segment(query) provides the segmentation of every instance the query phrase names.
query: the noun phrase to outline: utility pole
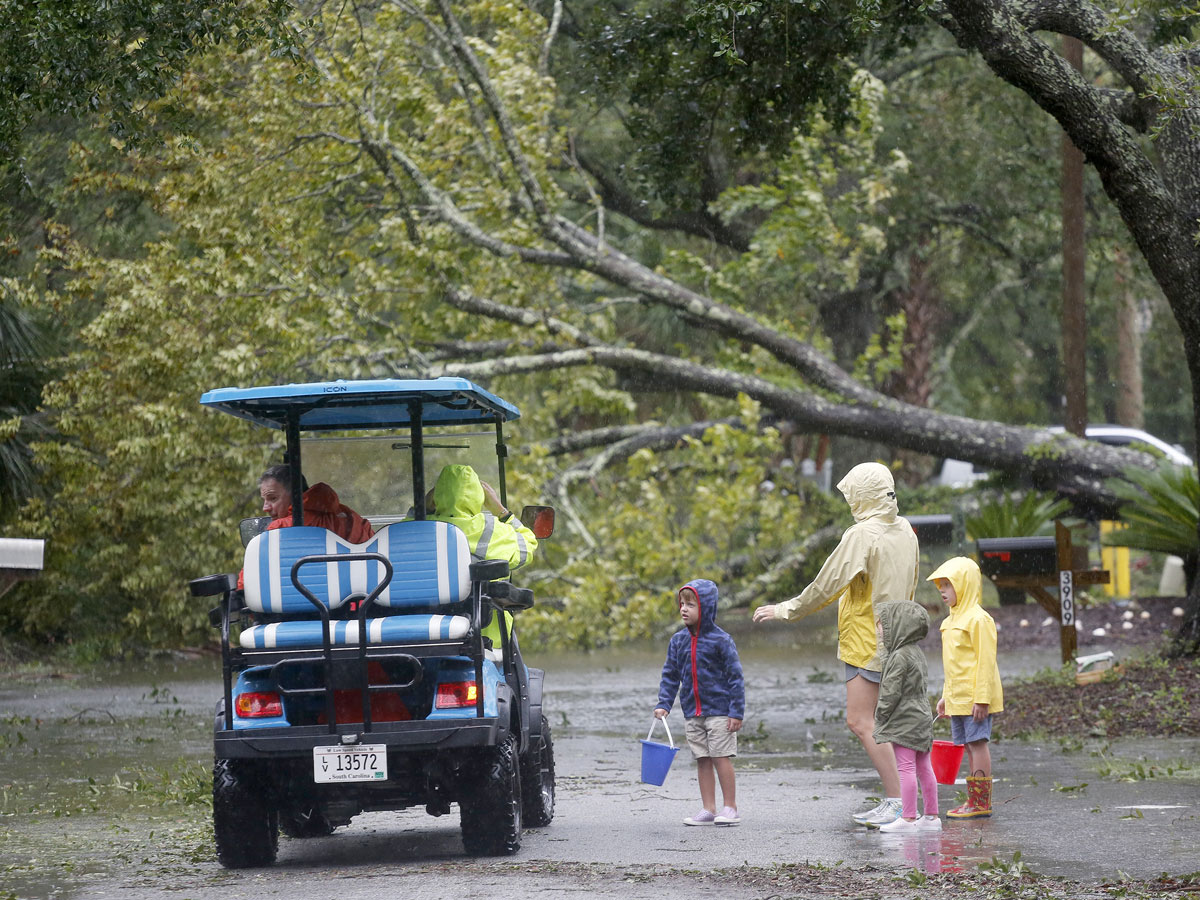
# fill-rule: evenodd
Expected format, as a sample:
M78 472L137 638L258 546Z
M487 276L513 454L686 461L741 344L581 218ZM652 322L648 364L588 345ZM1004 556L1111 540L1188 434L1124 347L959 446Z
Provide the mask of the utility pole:
M1083 190L1084 156L1064 131L1061 142L1062 152L1062 246L1063 268L1062 331L1065 400L1065 428L1069 433L1084 436L1087 423L1087 398L1085 274L1084 194ZM1083 43L1076 38L1063 36L1063 56L1079 72L1083 71Z
M1142 339L1139 303L1128 255L1122 250L1118 250L1115 259L1115 272L1114 277L1119 289L1117 324L1117 368L1116 423L1125 426L1140 428L1144 426L1144 394L1141 359L1141 349Z

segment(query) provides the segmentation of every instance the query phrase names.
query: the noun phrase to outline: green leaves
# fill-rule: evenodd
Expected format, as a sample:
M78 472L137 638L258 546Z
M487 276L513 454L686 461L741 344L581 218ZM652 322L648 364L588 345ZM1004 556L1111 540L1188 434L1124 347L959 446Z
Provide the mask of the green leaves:
M979 513L966 519L966 530L973 538L1036 536L1050 531L1053 521L1069 511L1071 503L1034 492L1029 492L1022 495L1006 494L995 497L986 497L981 503Z
M165 94L182 74L188 58L231 37L241 46L265 40L277 49L295 48L295 39L286 22L292 6L287 0L272 0L251 6L235 0L210 0L204 4L183 0L161 0L152 4L128 0L97 3L86 0L70 0L50 4L29 0L0 0L0 114L0 156L6 157L34 113L90 114L101 111L111 114L114 132L135 133L144 115L146 102Z
M1197 523L1200 512L1200 482L1194 468L1175 466L1164 461L1154 470L1131 468L1125 471L1123 478L1109 480L1106 484L1121 502L1121 518L1127 527L1104 534L1104 543L1187 557L1198 551Z

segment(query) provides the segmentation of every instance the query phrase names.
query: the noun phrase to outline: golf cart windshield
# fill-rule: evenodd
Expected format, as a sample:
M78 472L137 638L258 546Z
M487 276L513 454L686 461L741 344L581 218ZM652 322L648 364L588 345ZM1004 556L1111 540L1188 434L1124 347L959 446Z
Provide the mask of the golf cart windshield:
M410 462L412 441L407 432L381 436L353 437L315 437L302 440L303 470L310 484L324 482L334 486L342 502L370 520L376 528L413 515L413 474ZM461 429L441 429L426 431L423 440L427 490L432 488L443 466L450 464L470 464L482 480L497 486L499 479L495 432L466 427Z

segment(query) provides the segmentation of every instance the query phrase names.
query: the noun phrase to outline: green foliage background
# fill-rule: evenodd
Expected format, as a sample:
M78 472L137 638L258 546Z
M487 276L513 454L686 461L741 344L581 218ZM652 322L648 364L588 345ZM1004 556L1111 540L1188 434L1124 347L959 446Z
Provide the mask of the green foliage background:
M95 655L212 640L203 610L185 594L186 579L239 567L236 519L255 511L255 478L280 453L280 437L198 407L199 394L214 387L393 375L444 357L446 343L544 345L556 338L545 326L522 327L466 313L445 301L448 286L581 324L601 338L718 362L730 371L779 375L777 362L655 311L629 309L593 276L528 265L476 249L425 213L394 155L385 168L357 143L367 127L381 132L451 200L504 241L533 244L534 225L481 117L478 90L464 83L424 24L432 7L394 5L351 16L327 6L310 26L304 66L263 46L223 44L195 62L171 94L149 109L158 140L134 149L110 140L100 118L79 127L65 152L50 116L24 134L23 179L8 179L3 305L26 313L56 336L40 405L53 430L28 431L28 410L4 409L0 441L20 435L33 449L38 490L2 530L48 540L47 574L0 599L2 633ZM894 297L919 266L938 284L941 308L931 402L945 411L1019 422L1051 421L1060 390L1050 318L1057 302L1055 169L1045 149L1058 143L1048 119L938 35L911 27L884 51L863 35L829 53L839 61L758 143L740 132L721 144L729 179L688 203L752 235L745 252L608 218L608 234L626 253L829 352L871 384L885 385L900 367L907 318ZM541 604L521 621L526 641L593 647L672 627L674 589L686 579L728 571L721 590L730 597L821 527L851 523L845 504L798 478L794 448L754 404L666 392L594 368L499 378L486 385L522 408L508 490L517 503L562 500L545 492L577 460L549 455L546 440L605 424L737 419L670 450L644 451L572 490L540 567L529 573ZM657 204L696 187L667 152L674 119L656 119L649 105L622 123L621 103L642 97L654 54L645 47L592 73L565 52L544 68L545 21L524 7L481 0L456 6L512 117L516 136L553 205L594 226L595 207L569 151L569 134L636 164L633 180ZM1190 425L1178 333L1111 210L1097 202L1090 222L1093 308L1102 322L1118 302L1117 269L1153 312L1146 367L1161 388L1147 421L1153 431L1178 440ZM680 58L663 104L709 70L711 45L672 30ZM1112 329L1092 331L1095 420L1110 418ZM812 575L812 561L784 574L763 601L783 599ZM928 55L943 60L882 81L864 73ZM838 467L891 451L854 444ZM663 127L657 145L628 124ZM589 10L601 32L610 9L598 3ZM716 122L736 112L723 106L708 114ZM997 371L1013 389L996 390Z

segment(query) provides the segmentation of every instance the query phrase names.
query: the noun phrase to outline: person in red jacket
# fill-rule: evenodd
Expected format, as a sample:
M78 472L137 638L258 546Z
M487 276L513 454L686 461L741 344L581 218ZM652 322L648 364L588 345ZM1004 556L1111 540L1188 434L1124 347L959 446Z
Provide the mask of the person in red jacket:
M326 528L351 543L363 543L375 534L370 522L340 502L337 493L327 483L321 482L308 488L302 495L303 525ZM285 465L275 465L267 469L259 479L259 488L263 503L263 512L273 516L265 531L290 527L294 524L291 503L291 469ZM244 589L244 572L238 572L238 589Z
M371 523L340 502L337 493L327 483L321 482L308 488L302 495L303 525L326 528L351 543L362 543L375 535ZM267 469L259 480L260 494L263 500L263 512L270 514L273 520L267 527L267 531L294 525L291 504L291 474L288 465L276 465Z

